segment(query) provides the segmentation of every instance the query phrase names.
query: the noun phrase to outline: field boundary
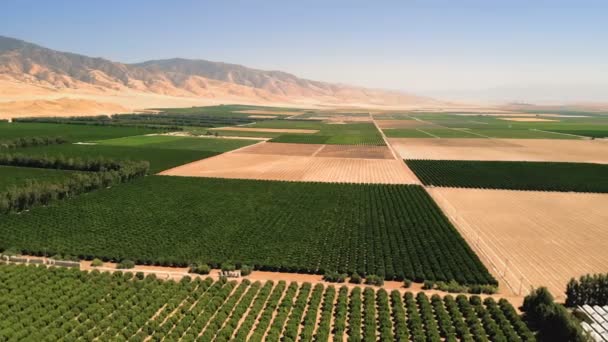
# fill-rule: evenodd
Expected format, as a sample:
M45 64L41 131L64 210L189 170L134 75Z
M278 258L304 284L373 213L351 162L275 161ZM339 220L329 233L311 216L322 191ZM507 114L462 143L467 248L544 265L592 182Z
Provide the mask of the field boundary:
M521 296L526 295L530 292L525 289L532 290L534 287L533 283L515 266L509 264L508 258L502 258L494 249L490 244L481 238L481 229L475 228L466 220L456 213L458 212L447 199L437 191L429 191L430 195L435 199L448 218L459 231L474 251L479 255L482 260L486 260L488 268L493 270L493 273L505 282L514 295ZM434 188L425 186L425 189Z

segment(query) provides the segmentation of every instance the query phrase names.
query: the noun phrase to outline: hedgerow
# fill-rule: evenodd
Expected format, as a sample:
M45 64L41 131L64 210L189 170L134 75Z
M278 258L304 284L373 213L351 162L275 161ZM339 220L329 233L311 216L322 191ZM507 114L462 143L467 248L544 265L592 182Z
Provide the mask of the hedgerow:
M444 301L437 294L429 299L425 294L401 293L395 290L390 295L383 289L356 287L350 290L346 287L341 287L335 302L336 290L331 286L291 283L288 288L285 282L252 283L246 280L229 282L187 277L177 282L172 280L160 280L153 276L137 277L130 273L87 272L73 269L9 265L0 265L0 340L106 340L153 341L163 340L240 341L329 341L343 341L345 330L349 341L417 341L534 341L534 336L508 301L487 299L446 296ZM331 330L332 313L334 318Z
M192 263L207 264L214 268L227 261L249 265L258 270L324 274L325 272L356 273L363 275L380 275L376 284L380 284L382 279L456 281L460 284L494 284L495 280L422 187L406 185L373 185L281 182L150 176L113 189L105 189L58 204L16 215L9 215L0 220L1 248L15 247L25 254L56 253L76 255L84 259L100 258L104 261L130 259L139 264L187 266Z
M524 190L556 191L567 192L568 191L602 193L608 192L608 165L602 164L579 163L543 162L480 161L423 160L405 160L408 166L425 185L452 187Z

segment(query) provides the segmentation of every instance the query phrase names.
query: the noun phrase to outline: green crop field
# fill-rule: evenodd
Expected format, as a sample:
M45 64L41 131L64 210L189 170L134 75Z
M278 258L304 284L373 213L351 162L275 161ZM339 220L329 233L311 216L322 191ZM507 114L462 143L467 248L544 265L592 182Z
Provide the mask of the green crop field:
M0 265L0 340L13 341L25 340L38 341L72 340L101 341L179 341L322 341L443 341L535 341L534 335L507 300L483 299L478 297L426 295L380 289L340 286L305 283L230 281L214 281L210 278L185 278L178 282L160 280L144 274L87 272L70 269L7 265Z
M27 137L47 137L60 136L72 142L89 141L94 140L107 139L130 136L154 133L160 132L158 130L135 127L114 127L90 125L57 124L47 123L0 123L0 140L9 140L14 138Z
M25 185L29 181L43 182L61 180L68 178L73 172L71 171L48 169L44 169L25 167L0 166L0 192L3 191L12 186L20 186Z
M219 154L214 152L191 150L179 150L123 146L97 145L85 145L63 144L38 147L21 148L13 151L19 153L35 156L58 156L84 158L104 157L110 159L140 161L148 161L150 164L150 173L156 173L174 167Z
M128 137L97 141L96 143L103 145L118 146L141 147L157 149L189 150L215 152L221 153L247 146L259 142L254 140L236 139L207 138L203 137L198 138L194 137L164 136L132 136Z
M293 129L305 129L318 130L318 132L313 134L284 134L271 140L271 142L305 143L322 144L372 145L384 145L384 141L380 133L372 123L360 123L330 124L317 121L270 120L247 126L253 128L270 128Z
M421 160L420 160L406 160L407 165L425 185L453 187L528 190L591 192L608 193L608 165L600 164L543 162L478 161Z
M334 271L384 275L387 279L455 280L461 283L492 283L496 282L473 252L422 187L405 185L370 185L281 182L154 176L149 177L109 189L101 190L17 215L9 214L0 221L0 248L17 248L29 253L40 253L44 250L90 258L97 257L116 260L131 259L139 263L182 264L198 261L214 264L226 262L245 263L264 270L315 273Z

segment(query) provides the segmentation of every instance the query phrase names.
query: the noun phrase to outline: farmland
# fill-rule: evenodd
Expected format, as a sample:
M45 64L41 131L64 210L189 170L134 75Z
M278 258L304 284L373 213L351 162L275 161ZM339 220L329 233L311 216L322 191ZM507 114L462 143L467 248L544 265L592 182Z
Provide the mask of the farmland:
M547 286L555 296L562 298L566 284L571 277L577 277L584 274L605 272L608 265L608 250L604 247L608 237L606 229L608 198L605 194L598 194L472 189L434 188L428 191L469 243L478 253L488 267L498 274L515 292L526 291L532 286Z
M43 169L24 167L0 166L0 193L11 186L21 186L27 184L28 181L44 182L67 179L72 172L63 170Z
M127 273L104 273L62 269L48 269L29 266L0 265L0 282L3 294L0 298L0 340L19 340L27 338L40 341L61 339L112 340L143 341L147 340L258 341L267 340L341 341L345 339L361 341L395 341L484 340L535 341L535 337L507 300L483 299L479 297L425 295L370 288L355 288L281 282L214 281L210 278L184 279L178 282L157 280L153 277L142 277Z
M0 123L1 140L8 140L21 137L54 137L59 136L64 138L71 142L75 142L115 138L136 135L155 133L160 132L158 130L136 127L110 127L87 125L56 124L40 123Z
M389 279L413 279L456 280L462 283L493 283L494 279L421 187L397 185L365 185L275 182L151 176L111 189L101 190L44 208L37 208L19 215L7 215L0 223L0 233L3 237L1 248L17 248L29 253L41 253L46 250L88 258L97 257L116 260L131 259L143 264L154 263L168 265L199 261L216 264L228 261L251 264L262 270L315 273L331 270L381 275Z
M384 145L384 142L380 134L372 123L326 123L318 121L292 121L288 120L276 121L270 120L247 126L251 128L266 128L303 129L316 130L319 132L312 134L285 134L271 140L272 142L289 143L324 144L368 145Z
M451 187L502 189L525 190L589 192L608 193L608 165L602 164L531 162L482 161L406 160L407 165L425 185Z
M135 136L96 141L99 145L120 146L137 147L179 150L188 150L214 152L220 153L236 149L253 144L258 141L253 140L237 139L229 139L207 138L203 137L199 138L191 137L156 135L158 136Z
M62 156L68 158L89 158L102 157L110 159L123 160L132 160L137 161L142 160L149 161L150 165L150 172L155 173L175 166L216 155L219 153L214 152L191 150L181 150L138 147L122 146L100 145L84 145L64 144L50 146L23 148L15 151L19 153L35 156Z
M604 140L514 139L412 139L390 138L389 142L398 154L404 159L460 160L499 161L538 161L557 162L608 163L608 141Z
M260 143L239 150L164 171L162 175L248 179L327 182L402 184L418 184L418 180L410 170L400 161L393 158L392 154L387 146L365 146L309 144L269 143Z

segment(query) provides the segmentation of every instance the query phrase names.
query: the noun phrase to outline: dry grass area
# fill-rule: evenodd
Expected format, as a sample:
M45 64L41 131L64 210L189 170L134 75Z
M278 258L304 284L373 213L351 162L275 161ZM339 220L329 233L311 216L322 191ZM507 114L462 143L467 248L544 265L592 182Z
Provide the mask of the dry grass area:
M306 129L287 129L265 128L253 128L237 126L231 126L229 127L220 127L209 129L212 130L233 131L254 132L280 133L285 133L306 134L313 134L318 132L318 130Z
M547 139L427 139L405 138L391 138L389 141L394 150L404 159L467 160L525 161L585 162L594 163L608 163L608 140L569 140Z
M541 118L536 118L528 117L530 118L522 117L517 117L513 118L498 118L501 120L511 121L518 122L555 122L560 120L545 119Z
M438 127L431 123L426 122L418 120L374 120L381 129L405 128L413 128L434 127Z
M595 194L494 190L441 188L433 188L428 191L454 223L471 246L478 252L488 268L500 277L504 278L515 292L519 290L525 291L531 286L546 286L557 296L563 296L566 284L570 278L589 273L605 273L608 268L608 249L605 244L608 239L607 223L608 219L608 194Z
M341 146L307 144L260 143L227 153L174 168L160 173L164 175L245 179L329 182L395 184L419 184L417 178L402 161L393 159L390 150L385 146Z

